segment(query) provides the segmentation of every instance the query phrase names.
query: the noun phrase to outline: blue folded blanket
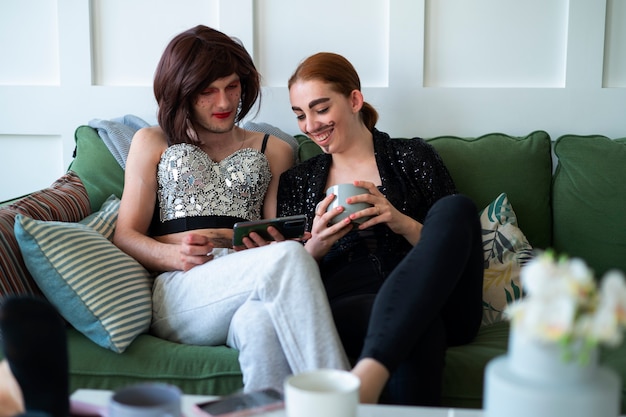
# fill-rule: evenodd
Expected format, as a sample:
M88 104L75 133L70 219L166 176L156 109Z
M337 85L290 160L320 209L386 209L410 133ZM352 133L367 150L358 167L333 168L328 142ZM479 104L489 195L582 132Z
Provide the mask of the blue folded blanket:
M91 120L88 124L92 128L96 129L99 135L119 164L124 169L130 146L133 137L136 131L143 127L151 126L147 122L137 116L131 115L127 115L110 120L96 119Z

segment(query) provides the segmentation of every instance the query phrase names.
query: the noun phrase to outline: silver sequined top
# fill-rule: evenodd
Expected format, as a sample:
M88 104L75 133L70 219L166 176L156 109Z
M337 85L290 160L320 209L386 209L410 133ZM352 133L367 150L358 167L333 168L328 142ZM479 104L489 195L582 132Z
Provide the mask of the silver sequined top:
M215 162L202 150L193 144L181 143L168 147L161 157L158 167L158 196L157 207L159 219L153 219L152 234L157 235L192 229L219 227L231 227L235 220L257 220L262 218L261 208L271 177L269 163L264 153L252 148L238 150L219 162ZM223 219L229 219L224 224ZM161 227L168 223L167 227Z

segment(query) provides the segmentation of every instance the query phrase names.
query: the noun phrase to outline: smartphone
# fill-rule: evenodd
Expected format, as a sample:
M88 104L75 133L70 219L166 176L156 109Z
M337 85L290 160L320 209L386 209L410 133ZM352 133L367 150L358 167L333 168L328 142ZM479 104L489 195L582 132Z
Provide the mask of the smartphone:
M247 393L234 394L220 399L197 404L193 406L198 415L202 417L240 417L263 413L272 410L278 409L284 406L283 394L273 389L266 389L264 390Z
M267 228L271 225L278 229L283 236L287 239L299 238L304 235L306 224L306 215L297 215L278 218L244 222L239 222L234 225L233 246L239 246L243 245L242 238L248 236L251 232L255 232L262 236L267 241L273 240L272 236L267 232Z

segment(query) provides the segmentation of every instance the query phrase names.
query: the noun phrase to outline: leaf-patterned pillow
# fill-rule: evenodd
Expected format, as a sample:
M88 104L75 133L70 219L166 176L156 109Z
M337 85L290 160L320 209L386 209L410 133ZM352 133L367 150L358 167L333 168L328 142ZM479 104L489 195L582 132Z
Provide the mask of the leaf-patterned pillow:
M503 320L503 312L508 303L522 296L522 288L520 282L520 269L533 256L531 247L522 231L518 228L516 216L506 194L502 193L480 213L484 258L483 309L483 326Z

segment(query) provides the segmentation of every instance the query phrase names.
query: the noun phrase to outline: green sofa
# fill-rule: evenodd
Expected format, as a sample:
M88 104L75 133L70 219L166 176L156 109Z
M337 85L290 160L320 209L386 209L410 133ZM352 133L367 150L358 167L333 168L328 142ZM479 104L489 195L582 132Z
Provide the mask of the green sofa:
M440 137L428 139L444 159L460 191L473 198L479 208L485 207L501 193L505 192L516 213L519 227L533 248L553 248L557 251L584 258L599 276L609 269L616 268L626 271L626 218L623 214L626 202L626 139L610 139L600 136L584 136L568 135L553 141L545 131L535 131L524 137L514 137L503 134L489 134L478 138ZM115 389L128 384L151 380L165 381L176 385L189 394L227 394L241 388L242 382L236 351L223 346L215 347L188 346L165 341L148 334L140 334L122 354L98 346L76 330L68 327L71 391L81 388ZM444 405L479 409L482 404L484 367L490 359L506 353L508 338L508 322L501 321L481 328L475 340L470 344L449 349L446 359L444 382ZM76 155L68 171L77 175L80 190L87 198L87 212L71 217L55 218L55 209L50 207L39 217L44 220L78 221L80 217L98 209L110 194L121 196L124 172L93 128L81 125L76 131ZM622 379L626 376L626 345L616 349L603 349L600 361L618 372ZM3 284L1 296L18 292L39 293L33 282ZM298 135L300 159L305 159L320 151L314 143ZM5 274L12 274L10 267L22 262L19 253L5 256ZM0 223L4 209L5 221L10 225L11 205L6 201L0 211ZM0 243L10 240L9 226L0 229ZM626 400L622 401L622 412L626 411Z

